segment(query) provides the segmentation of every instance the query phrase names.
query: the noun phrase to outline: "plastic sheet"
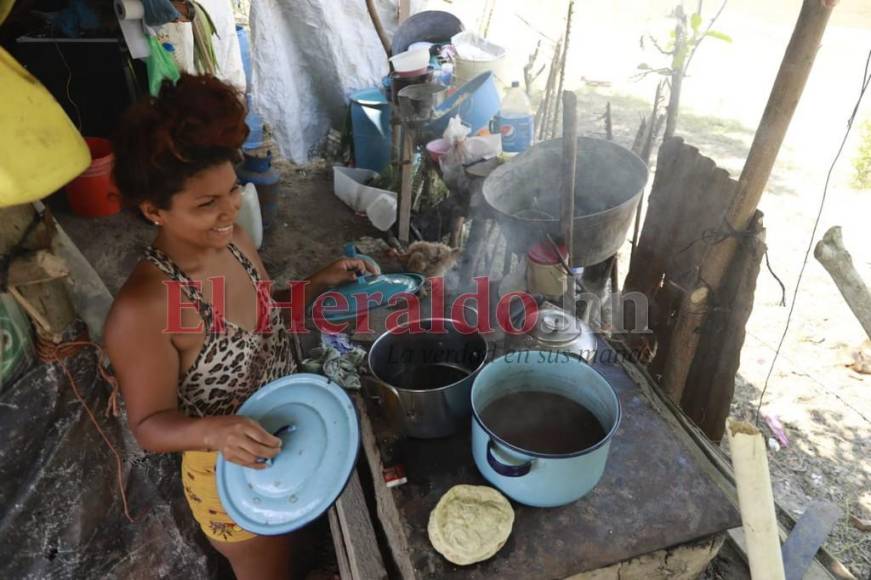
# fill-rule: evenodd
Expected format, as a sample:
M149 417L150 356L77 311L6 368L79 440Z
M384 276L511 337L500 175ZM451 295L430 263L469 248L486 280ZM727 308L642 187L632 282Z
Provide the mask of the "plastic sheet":
M255 108L270 126L282 155L296 163L304 163L316 154L331 127L340 127L345 116L348 95L357 90L380 85L381 80L388 72L387 58L367 11L365 2L346 2L342 0L324 0L317 2L280 2L276 0L252 1L250 18L252 49L253 87ZM375 4L388 36L397 28L397 0L377 0ZM424 2L414 0L410 8L415 13Z
M86 348L66 360L67 367L75 378L80 392L114 446L123 454L127 497L135 524L125 519L117 480L115 459L87 416L59 366L36 363L16 381L4 384L0 393L0 523L0 543L3 547L0 562L0 577L20 580L53 579L208 578L216 576L219 560L199 530L182 495L177 456L171 455L145 455L131 438L124 417L103 416L109 389L97 372L95 351Z

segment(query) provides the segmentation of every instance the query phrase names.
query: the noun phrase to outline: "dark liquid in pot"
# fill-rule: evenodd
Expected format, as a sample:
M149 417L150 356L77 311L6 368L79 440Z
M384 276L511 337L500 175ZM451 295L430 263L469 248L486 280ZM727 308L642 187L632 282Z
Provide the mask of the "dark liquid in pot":
M467 377L471 372L453 364L433 364L413 365L403 366L392 375L391 384L405 389L422 390L437 389L457 382Z
M482 422L494 433L505 441L519 448L537 453L554 454L574 453L593 446L605 437L605 431L593 413L580 404L566 397L557 394L533 391L523 391L509 394L497 399L484 408L480 415Z

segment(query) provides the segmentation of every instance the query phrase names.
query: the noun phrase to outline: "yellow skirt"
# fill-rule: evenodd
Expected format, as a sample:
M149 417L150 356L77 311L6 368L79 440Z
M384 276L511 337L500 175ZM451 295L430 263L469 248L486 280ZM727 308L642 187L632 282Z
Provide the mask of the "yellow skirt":
M217 452L207 452L189 451L183 453L181 469L183 486L186 498L196 520L207 537L211 540L219 542L238 542L254 538L256 535L239 527L224 510L219 498L216 483L216 466Z

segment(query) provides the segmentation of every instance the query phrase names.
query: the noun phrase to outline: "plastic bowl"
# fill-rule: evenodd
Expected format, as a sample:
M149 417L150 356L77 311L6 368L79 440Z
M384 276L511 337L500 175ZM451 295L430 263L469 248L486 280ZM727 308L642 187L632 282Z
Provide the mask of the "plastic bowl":
M420 69L425 69L428 65L430 58L429 50L425 49L417 49L415 50L409 50L394 56L389 59L395 71L400 74L422 74Z
M434 163L438 163L441 157L448 153L450 150L450 144L444 138L439 138L428 142L426 145L426 149Z

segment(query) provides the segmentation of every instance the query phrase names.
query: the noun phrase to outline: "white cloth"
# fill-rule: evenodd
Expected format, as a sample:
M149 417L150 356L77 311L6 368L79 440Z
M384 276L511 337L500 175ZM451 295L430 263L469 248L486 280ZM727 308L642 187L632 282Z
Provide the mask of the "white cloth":
M196 74L194 63L194 45L192 23L188 22L170 22L159 27L157 31L158 40L162 43L168 43L172 45L174 50L170 53L181 72Z
M218 67L217 77L233 85L244 93L246 86L246 82L238 38L236 32L234 15L231 0L198 0L208 13L213 21L217 35L212 37L213 47Z
M367 88L380 86L381 80L388 72L387 58L370 18L364 0L319 0L307 2L289 2L285 0L257 0L251 3L250 19L252 52L254 107L269 125L282 155L297 163L304 163L311 158L331 127L341 127L350 93ZM383 25L390 36L397 27L397 0L377 0L376 5ZM423 2L412 2L412 12Z

